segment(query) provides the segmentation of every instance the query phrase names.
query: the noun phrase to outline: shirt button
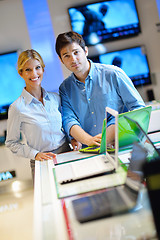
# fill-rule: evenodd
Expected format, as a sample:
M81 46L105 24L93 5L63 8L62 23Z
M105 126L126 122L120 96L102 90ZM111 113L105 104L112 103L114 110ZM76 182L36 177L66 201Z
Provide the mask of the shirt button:
M93 126L96 127L96 125Z
M94 114L94 112L91 113Z
M90 101L90 97L88 100Z

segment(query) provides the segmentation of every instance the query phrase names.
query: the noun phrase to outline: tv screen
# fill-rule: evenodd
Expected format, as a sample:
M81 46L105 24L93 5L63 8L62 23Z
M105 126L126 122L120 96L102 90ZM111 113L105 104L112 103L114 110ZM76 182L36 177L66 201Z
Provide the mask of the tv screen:
M138 35L141 32L139 19L135 2L135 0L105 0L107 1L102 1L80 5L68 8L68 11L72 30L82 35L85 41L86 45L93 45L104 42L130 37Z
M136 46L138 47L134 47L122 50L111 52L106 53L95 56L90 57L90 59L94 62L102 63L104 64L115 65L123 69L126 74L130 77L134 85L138 87L139 86L151 84L150 70L149 67L145 46Z
M8 114L8 109L9 105L19 97L25 85L25 83L24 81L19 75L16 68L17 67L18 53L17 51L13 51L15 52L3 53L5 54L0 54L0 70L1 68L0 75L0 119L7 119Z

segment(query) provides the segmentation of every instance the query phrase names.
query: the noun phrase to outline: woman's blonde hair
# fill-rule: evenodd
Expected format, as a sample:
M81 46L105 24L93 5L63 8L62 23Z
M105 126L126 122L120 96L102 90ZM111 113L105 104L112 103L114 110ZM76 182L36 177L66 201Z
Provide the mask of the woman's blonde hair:
M30 49L31 50L26 50L22 52L19 56L17 64L17 69L19 74L21 75L23 68L26 62L31 59L35 59L39 61L43 69L45 68L45 65L41 56L36 50Z

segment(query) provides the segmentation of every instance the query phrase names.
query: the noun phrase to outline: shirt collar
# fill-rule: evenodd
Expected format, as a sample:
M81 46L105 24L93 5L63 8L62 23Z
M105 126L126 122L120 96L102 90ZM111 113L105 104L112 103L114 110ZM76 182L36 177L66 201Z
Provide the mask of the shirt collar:
M50 99L48 92L43 88L42 89L43 95L43 99L47 100L51 100Z
M93 75L94 65L92 61L93 60L88 59L88 60L90 63L90 70L88 75L86 79L93 79ZM73 72L72 74L71 74L75 82L80 83L81 83L76 77Z
M25 88L24 88L21 95L22 95L22 96L25 100L26 103L29 104L32 102L37 102L38 100L34 97L27 91L26 90ZM42 88L43 95L43 99L48 100L50 99L48 94L45 90L45 89Z

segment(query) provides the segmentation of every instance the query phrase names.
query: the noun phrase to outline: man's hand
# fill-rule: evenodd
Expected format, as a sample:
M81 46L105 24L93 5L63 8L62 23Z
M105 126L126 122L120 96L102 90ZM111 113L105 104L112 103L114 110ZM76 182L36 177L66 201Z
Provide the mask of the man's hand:
M81 149L82 145L81 143L74 139L71 140L71 144L72 146L74 151L79 151L77 150Z
M87 140L86 141L87 145L90 146L97 145L95 146L100 146L101 142L101 140L102 134L99 134L95 136L89 136Z
M91 146L94 145L100 146L102 134L101 133L95 136L92 136L83 130L81 127L77 125L73 125L70 130L70 135L79 142L85 145Z
M51 152L43 153L45 152L41 152L37 153L37 155L35 156L35 160L41 161L48 160L53 160L51 159L56 158L56 154L55 154Z

